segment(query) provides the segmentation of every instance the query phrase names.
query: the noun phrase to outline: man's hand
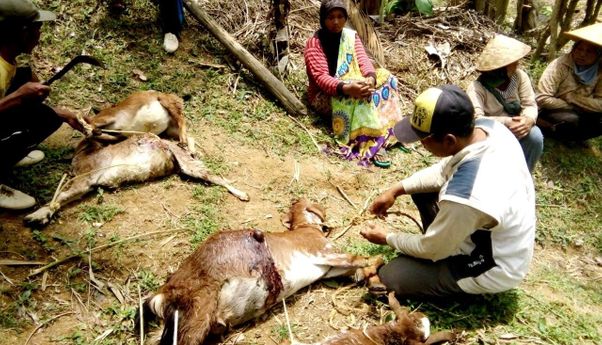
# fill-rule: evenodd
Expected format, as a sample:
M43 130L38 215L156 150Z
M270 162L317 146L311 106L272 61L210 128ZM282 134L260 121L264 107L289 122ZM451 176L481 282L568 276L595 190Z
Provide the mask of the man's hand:
M29 101L33 101L42 102L46 99L50 92L50 87L38 82L27 82L17 89L16 93L23 103Z
M519 140L528 135L532 127L534 126L535 122L533 119L525 116L516 116L511 118L511 120L508 125L508 127L515 136Z
M369 222L366 228L360 231L360 234L367 240L371 242L376 244L383 245L387 244L386 238L387 234L386 228L382 225Z
M370 212L380 217L384 217L387 215L387 211L394 203L396 198L393 193L389 190L387 190L378 197L372 203L369 208Z

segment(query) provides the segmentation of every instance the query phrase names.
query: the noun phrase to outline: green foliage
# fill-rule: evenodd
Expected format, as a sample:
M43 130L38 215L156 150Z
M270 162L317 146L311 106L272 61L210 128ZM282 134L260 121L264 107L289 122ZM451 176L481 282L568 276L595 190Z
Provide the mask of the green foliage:
M271 331L272 335L276 338L277 341L281 342L287 339L289 339L289 332L288 328L286 324L280 324L282 325L274 326ZM295 325L294 323L290 325L292 333L294 334L295 333L296 323Z
M431 0L383 0L381 4L382 8L381 13L385 16L394 13L402 14L411 11L417 12L422 15L429 16L433 16L433 4Z
M364 240L355 240L347 239L346 243L343 245L342 250L350 253L355 255L368 256L372 256L381 255L386 263L388 262L397 256L397 253L390 246L374 244Z
M154 274L153 272L146 270L142 270L137 273L137 277L139 280L140 288L141 286L141 291L146 292L153 291L157 289L161 284L158 279Z
M117 215L125 212L124 209L116 205L109 204L105 205L81 205L79 208L81 212L79 216L79 220L84 222L91 223L105 223L110 221Z
M73 147L68 147L50 148L41 144L40 148L45 154L45 159L39 163L31 166L26 167L14 168L13 172L4 183L10 186L33 196L40 202L44 203L50 201L54 193L63 174L70 170L69 158L73 152Z

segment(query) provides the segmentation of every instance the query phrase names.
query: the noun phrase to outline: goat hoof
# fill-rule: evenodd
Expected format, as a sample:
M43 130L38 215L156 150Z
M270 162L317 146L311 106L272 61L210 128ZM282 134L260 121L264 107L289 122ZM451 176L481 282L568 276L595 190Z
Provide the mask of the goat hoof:
M42 227L47 225L50 221L52 217L53 213L49 207L42 207L36 211L24 217L24 222L26 226L31 227Z

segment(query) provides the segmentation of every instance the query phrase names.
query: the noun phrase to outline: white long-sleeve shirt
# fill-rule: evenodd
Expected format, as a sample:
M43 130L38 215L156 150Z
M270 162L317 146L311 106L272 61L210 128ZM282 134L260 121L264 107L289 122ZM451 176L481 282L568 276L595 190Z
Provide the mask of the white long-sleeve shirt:
M419 171L401 182L407 194L439 191L439 213L423 235L403 233L391 233L387 235L387 243L404 254L435 261L450 257L458 258L457 268L458 284L466 293L493 293L507 290L516 286L526 275L533 252L535 229L535 200L532 179L524 160L518 159L521 148L511 132L504 126L490 119L477 119L477 126L487 132L487 139L468 146L454 156L443 159L435 165Z

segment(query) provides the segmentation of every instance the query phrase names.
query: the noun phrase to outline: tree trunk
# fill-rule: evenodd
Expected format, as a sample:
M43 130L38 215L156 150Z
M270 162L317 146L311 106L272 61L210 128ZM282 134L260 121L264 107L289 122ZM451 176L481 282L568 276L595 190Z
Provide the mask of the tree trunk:
M184 3L189 12L203 25L233 54L242 62L244 66L252 72L262 83L282 104L287 111L293 115L306 114L307 110L303 103L294 96L279 79L274 76L266 67L251 54L230 35L214 20L202 9L202 5L198 3L198 0L186 0Z
M496 23L500 24L504 23L508 5L509 4L509 0L497 0L496 2L495 17L492 19L495 19Z
M275 33L272 33L270 42L273 42L273 54L275 58L277 69L281 78L285 73L288 65L289 57L288 58L289 48L288 15L290 11L290 0L272 0L272 11L275 27Z
M519 35L534 29L537 27L537 20L536 22L537 13L536 8L533 3L533 0L517 0L517 15L513 27L514 31Z
M561 9L564 2L563 0L556 0L554 5L552 14L550 18L549 28L550 30L550 42L548 48L548 53L547 60L551 61L555 59L557 47L556 46L558 34L558 23L560 20L562 13Z

